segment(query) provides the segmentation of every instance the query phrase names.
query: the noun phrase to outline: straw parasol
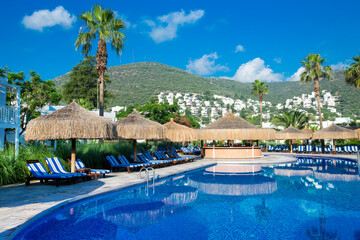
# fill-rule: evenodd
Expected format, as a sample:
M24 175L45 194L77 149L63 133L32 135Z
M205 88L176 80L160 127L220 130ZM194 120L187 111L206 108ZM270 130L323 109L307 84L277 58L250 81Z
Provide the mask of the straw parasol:
M276 139L279 140L283 140L300 139L310 139L312 135L313 134L303 131L299 130L295 128L290 125L289 127L281 131L277 132L276 133ZM291 145L291 153L292 151L292 143Z
M313 139L333 139L333 145L335 148L335 139L355 139L359 137L358 133L355 131L341 127L340 127L335 124L333 124L328 127L321 130L317 131L313 133Z
M360 137L360 128L359 128L355 130L354 131L358 133L359 139Z
M168 139L171 141L171 156L172 158L173 151L172 144L173 142L192 141L196 141L197 137L196 130L190 128L180 124L174 122L173 117L169 122L164 124L166 137Z
M199 139L206 140L267 140L274 139L275 135L275 129L259 128L240 117L234 115L231 111L228 114L212 123L208 125L203 129L199 131Z
M115 128L111 121L103 117L101 117L91 112L80 106L74 101L63 108L53 112L48 115L41 116L30 121L27 127L25 138L26 141L35 140L66 140L71 139L72 143L71 164L71 172L75 172L76 146L76 139L116 139L116 133Z
M313 131L314 130L309 129L306 125L305 128L304 128L300 131L308 132L306 133L311 133L312 135Z
M115 123L118 136L125 139L133 140L134 150L134 161L136 161L137 155L137 141L135 140L140 140L144 139L149 140L161 140L166 139L165 131L165 127L159 123L150 120L143 117L134 109L133 112L124 118L119 120Z

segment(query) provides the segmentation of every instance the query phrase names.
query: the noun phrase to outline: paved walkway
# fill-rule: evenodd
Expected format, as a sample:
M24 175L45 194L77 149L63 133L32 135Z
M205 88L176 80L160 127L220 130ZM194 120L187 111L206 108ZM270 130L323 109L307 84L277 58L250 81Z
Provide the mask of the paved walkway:
M29 186L21 184L6 186L0 188L0 239L6 239L15 231L17 227L36 215L52 207L58 207L77 200L115 190L139 184L144 183L145 179L139 179L138 172L131 173L119 172L117 173L111 173L108 177L97 180L83 182L70 185L61 185L59 188L49 184L41 184L38 182L33 183ZM175 165L164 168L156 169L156 174L157 178L162 178L209 166L218 163L229 163L229 160L225 160L217 159L216 162L211 159L200 159L190 163ZM268 153L269 157L254 159L242 159L235 161L240 164L265 164L284 163L295 160L287 153ZM356 155L324 155L334 157L342 157L356 159ZM319 155L310 155L313 156L321 156Z

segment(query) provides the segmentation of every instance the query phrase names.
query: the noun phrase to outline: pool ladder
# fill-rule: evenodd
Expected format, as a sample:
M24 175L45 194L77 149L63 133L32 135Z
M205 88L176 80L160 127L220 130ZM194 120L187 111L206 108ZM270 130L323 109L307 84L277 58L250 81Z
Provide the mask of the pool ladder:
M139 174L139 178L141 179L146 178L146 183L145 192L146 196L149 196L149 181L151 180L150 177L150 171L152 171L152 187L153 191L152 192L154 195L155 191L155 178L156 174L155 173L155 169L152 167L144 167L140 169ZM145 174L146 175L142 176L142 172L144 172L145 170Z

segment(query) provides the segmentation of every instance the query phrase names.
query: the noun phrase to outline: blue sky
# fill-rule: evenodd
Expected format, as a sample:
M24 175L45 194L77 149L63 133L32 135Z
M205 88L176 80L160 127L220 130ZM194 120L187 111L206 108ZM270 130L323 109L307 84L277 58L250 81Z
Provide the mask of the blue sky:
M83 57L80 51L75 51L74 43L82 23L77 17L80 13L91 9L94 4L98 2L105 8L110 8L115 11L119 17L126 21L128 27L124 32L127 36L123 53L120 58L110 49L108 62L108 66L146 61L154 61L183 69L204 76L226 77L244 82L251 82L258 78L264 81L283 81L298 80L297 76L301 71L300 61L310 53L320 53L323 57L328 59L327 63L336 69L341 68L352 57L360 54L360 19L358 15L360 1L356 0L332 1L333 0L285 1L186 1L109 1L73 1L66 0L58 1L20 0L3 2L2 6L4 10L0 16L0 21L2 32L0 40L0 67L8 66L12 71L26 71L35 70L45 79L51 79L70 71ZM93 54L95 54L97 43L94 41Z

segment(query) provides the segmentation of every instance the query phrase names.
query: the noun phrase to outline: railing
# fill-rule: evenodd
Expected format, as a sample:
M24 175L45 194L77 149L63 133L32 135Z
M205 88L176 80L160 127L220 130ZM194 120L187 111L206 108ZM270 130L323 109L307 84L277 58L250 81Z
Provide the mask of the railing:
M5 107L0 107L0 123L6 123L15 124L17 123L16 119L17 107L7 106Z

